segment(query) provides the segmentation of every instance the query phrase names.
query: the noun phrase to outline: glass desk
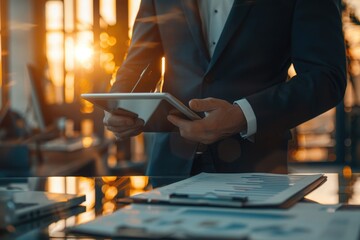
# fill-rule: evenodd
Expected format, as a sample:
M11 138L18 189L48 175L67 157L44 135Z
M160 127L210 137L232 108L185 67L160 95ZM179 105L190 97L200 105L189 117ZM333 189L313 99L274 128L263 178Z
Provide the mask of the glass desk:
M148 177L142 176L128 176L124 177L114 176L105 176L103 177L41 177L19 178L0 178L0 184L2 188L32 190L44 190L49 192L77 194L86 194L86 201L81 208L69 213L64 213L60 218L50 217L41 220L23 224L16 226L9 232L0 232L0 239L53 239L72 238L64 232L65 228L90 221L99 216L110 214L124 205L117 204L117 199L129 196L149 190L152 188ZM360 205L360 173L354 173L344 170L342 174L336 173L326 173L327 181L322 185L311 193L307 195L305 200L317 202L323 204L333 204L342 203L351 205ZM102 238L86 237L86 239L100 239ZM84 239L82 236L78 239ZM358 210L360 208L355 206Z

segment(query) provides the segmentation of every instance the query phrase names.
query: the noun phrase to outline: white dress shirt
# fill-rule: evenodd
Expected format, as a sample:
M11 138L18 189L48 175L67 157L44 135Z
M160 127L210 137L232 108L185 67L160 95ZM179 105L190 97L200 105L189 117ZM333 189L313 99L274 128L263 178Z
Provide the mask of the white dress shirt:
M200 15L202 22L202 27L204 36L207 43L207 46L210 56L212 56L215 50L217 43L219 40L225 24L231 10L234 0L198 0ZM252 108L248 101L244 98L234 102L236 104L241 108L243 112L247 122L247 130L240 133L242 137L247 138L255 134L257 130L256 117Z

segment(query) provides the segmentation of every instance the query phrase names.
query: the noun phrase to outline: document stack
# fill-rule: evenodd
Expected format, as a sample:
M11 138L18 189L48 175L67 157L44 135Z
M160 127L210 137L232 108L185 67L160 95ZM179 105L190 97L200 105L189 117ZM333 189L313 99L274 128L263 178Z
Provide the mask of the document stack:
M294 175L246 173L222 174L202 173L196 176L125 199L120 199L123 203L131 203L110 215L98 218L93 221L68 229L73 233L97 235L109 237L119 237L149 239L264 239L274 240L289 239L344 239L355 240L359 238L360 216L359 212L340 211L341 205L324 205L302 201L303 197L326 181L326 177L322 174L306 175Z

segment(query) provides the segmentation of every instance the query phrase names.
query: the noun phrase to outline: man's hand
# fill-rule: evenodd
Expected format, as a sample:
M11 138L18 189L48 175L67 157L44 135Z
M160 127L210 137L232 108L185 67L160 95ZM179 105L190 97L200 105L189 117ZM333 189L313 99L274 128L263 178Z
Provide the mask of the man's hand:
M247 128L246 120L241 108L237 105L230 104L229 102L220 99L210 98L204 99L194 99L189 102L189 105L191 109L197 112L205 112L205 118L193 121L183 119L173 115L168 116L169 121L179 128L181 136L187 139L205 144L210 144L227 137L243 131Z
M144 126L144 122L142 119L130 117L125 115L113 114L110 113L105 111L105 115L103 121L104 125L106 126L108 130L113 132L117 140L122 140L140 134L142 131L142 127Z

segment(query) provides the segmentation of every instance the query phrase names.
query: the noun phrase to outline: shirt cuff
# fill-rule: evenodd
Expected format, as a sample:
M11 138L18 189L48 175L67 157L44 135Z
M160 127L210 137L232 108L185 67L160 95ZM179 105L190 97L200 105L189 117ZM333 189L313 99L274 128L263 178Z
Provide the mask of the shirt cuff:
M242 100L234 101L234 104L236 104L240 107L244 114L245 118L247 122L247 129L243 132L240 133L240 135L244 138L248 138L255 134L257 130L257 126L256 117L254 112L251 106L247 100L245 99L240 99Z

